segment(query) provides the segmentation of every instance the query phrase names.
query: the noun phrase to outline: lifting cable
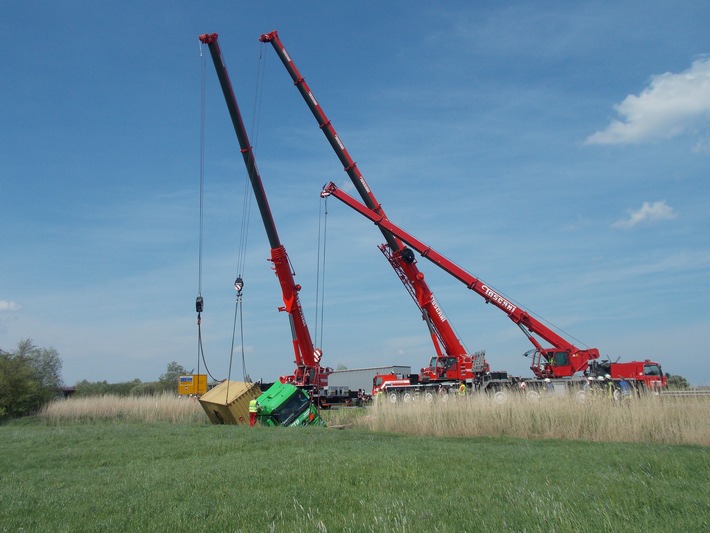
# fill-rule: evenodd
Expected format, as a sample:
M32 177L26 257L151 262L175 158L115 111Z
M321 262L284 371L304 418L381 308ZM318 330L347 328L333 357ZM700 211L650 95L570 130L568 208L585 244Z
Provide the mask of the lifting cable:
M202 295L202 277L204 221L204 166L205 144L205 78L206 60L203 51L203 45L200 43L201 69L200 120L200 153L199 186L199 218L198 273L198 295L196 299L196 304L198 334L197 357L197 375L200 376L200 366L202 362L208 375L215 381L206 364L203 348L201 326L201 315L204 309L204 301Z
M202 295L202 270L203 248L204 208L204 149L205 143L204 139L205 125L205 60L202 48L200 44L201 68L200 121L200 139L199 184L199 226L198 249L198 294L196 300L197 323L198 331L197 362L198 376L200 373L200 364L201 354L204 358L203 352L201 328L201 314L204 309L204 301Z
M315 319L315 340L322 351L323 349L323 332L325 287L325 270L326 254L327 232L327 214L328 216L327 202L328 198L326 196L320 204L319 213L318 238L317 269ZM322 246L321 243L321 234L322 236ZM322 260L321 257L321 248L322 250Z
M244 382L251 383L252 381L247 371L244 341L242 290L244 286L243 274L245 269L246 254L252 198L248 174L244 181L242 211L242 215L236 265L236 275L234 286L237 293L236 297L228 375L229 380L231 376L236 338L237 323L239 323L240 348L242 363L242 374ZM256 86L253 107L250 138L257 140L263 87L264 70L263 65L265 43L260 43L257 65Z

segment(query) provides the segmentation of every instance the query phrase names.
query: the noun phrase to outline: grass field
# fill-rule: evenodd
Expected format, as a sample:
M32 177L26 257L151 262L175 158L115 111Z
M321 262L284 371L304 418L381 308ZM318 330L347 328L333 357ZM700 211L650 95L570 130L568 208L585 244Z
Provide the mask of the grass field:
M326 416L352 427L346 430L322 428L277 429L207 425L201 418L179 422L163 421L156 417L147 422L121 413L110 419L97 416L75 420L43 418L0 426L0 531L355 531L399 532L466 531L707 531L710 527L710 449L704 446L617 442L533 438L456 436L394 433L371 425L397 416L371 410L334 412Z

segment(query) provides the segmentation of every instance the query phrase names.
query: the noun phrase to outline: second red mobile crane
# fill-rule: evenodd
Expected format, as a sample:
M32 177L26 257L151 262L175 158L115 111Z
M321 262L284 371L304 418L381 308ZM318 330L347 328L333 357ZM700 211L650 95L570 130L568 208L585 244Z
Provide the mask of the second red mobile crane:
M386 242L378 247L386 257L399 278L417 305L427 326L437 355L432 357L428 367L421 370L420 379L428 381L457 381L471 380L490 371L483 352L469 353L437 301L417 265L416 258L410 249L403 245L399 238L383 226L379 226ZM386 219L385 213L333 126L314 96L312 91L288 54L276 30L260 36L260 41L271 44L281 60L348 175L367 207Z
M650 389L658 389L665 386L666 380L659 364L649 360L625 363L596 362L600 355L598 348L580 348L559 335L478 278L469 273L427 245L394 224L381 214L362 204L341 190L332 182L324 187L321 197L333 196L373 222L378 226L395 235L414 250L464 284L468 288L505 313L521 330L533 345L534 349L525 354L532 357L531 369L536 380L523 380L513 379L502 376L494 380L494 389L514 383L524 384L546 382L561 378L571 378L581 372L588 378L601 378L614 382L626 381ZM548 343L551 347L543 347L537 337ZM587 381L579 379L576 384L581 385ZM571 379L564 383L574 383Z

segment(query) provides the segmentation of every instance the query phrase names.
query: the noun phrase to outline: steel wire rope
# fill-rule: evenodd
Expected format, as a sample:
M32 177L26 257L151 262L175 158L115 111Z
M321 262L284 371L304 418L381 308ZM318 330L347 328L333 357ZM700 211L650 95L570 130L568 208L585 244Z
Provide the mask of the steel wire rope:
M202 262L204 243L205 201L205 110L206 91L205 89L206 71L206 59L203 47L205 46L200 42L200 157L200 206L198 246L197 289L197 298L195 301L195 309L197 312L197 375L200 376L200 365L203 364L207 373L213 381L217 381L208 368L204 348L202 342L202 313L204 310L204 300L202 296Z
M203 48L203 43L199 44L200 59L200 131L199 138L200 148L199 171L199 225L198 248L198 295L196 300L197 324L198 328L197 351L197 376L201 374L201 361L204 366L207 373L215 382L216 380L209 370L205 360L201 327L201 315L204 309L204 301L202 295L203 263L204 223L204 191L205 175L204 171L205 151L205 124L206 92L205 88L206 72L206 59ZM198 393L199 391L199 377L198 378Z
M243 276L245 271L252 197L249 188L250 182L247 175L244 181L242 211L236 266L235 288L237 292L232 332L232 337L228 375L231 379L231 374L236 340L237 322L239 326L240 352L241 356L243 380L248 383L252 382L247 370L244 340L243 301L242 291L244 284ZM260 122L261 103L263 94L265 66L264 43L260 43L257 65L255 94L252 109L252 121L250 127L250 138L255 139L255 146L251 149L254 150L258 141L258 129Z
M319 219L318 230L316 288L315 321L315 337L322 352L323 350L324 310L325 288L326 247L327 239L327 214L328 216L327 201L327 196L319 205ZM323 252L321 260L321 248ZM322 247L321 244L321 234L322 236Z

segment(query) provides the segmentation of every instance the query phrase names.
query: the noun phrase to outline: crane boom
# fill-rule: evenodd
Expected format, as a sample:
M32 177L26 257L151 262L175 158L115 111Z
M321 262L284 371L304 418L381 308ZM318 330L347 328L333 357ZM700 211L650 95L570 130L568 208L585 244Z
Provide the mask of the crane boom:
M284 306L279 307L279 311L285 311L289 316L296 367L295 374L279 378L283 382L289 382L301 387L326 387L329 369L320 366L321 350L314 347L298 294L301 288L295 281L288 255L279 238L255 159L220 49L218 42L218 33L200 35L199 40L208 46L229 112L267 235L271 249L270 260L281 287Z
M398 237L384 227L379 226L387 244L379 247L420 309L423 319L427 323L437 356L440 360L445 352L449 357L455 357L462 372L461 379L471 378L471 356L441 308L417 266L415 256L402 243ZM271 44L276 52L312 113L366 206L381 217L386 218L385 212L335 130L304 78L298 70L279 37L277 31L260 35L260 41Z
M470 289L508 315L513 322L518 325L535 347L531 369L537 377L567 377L586 369L590 360L599 358L599 351L595 348L580 349L553 331L515 304L493 289L483 281L469 273L427 245L394 224L381 214L376 212L354 199L331 182L324 187L321 197L333 196L381 227L395 235L405 243L424 257L463 283ZM537 335L552 346L552 348L544 348L533 335Z

